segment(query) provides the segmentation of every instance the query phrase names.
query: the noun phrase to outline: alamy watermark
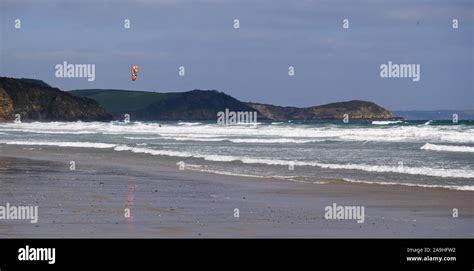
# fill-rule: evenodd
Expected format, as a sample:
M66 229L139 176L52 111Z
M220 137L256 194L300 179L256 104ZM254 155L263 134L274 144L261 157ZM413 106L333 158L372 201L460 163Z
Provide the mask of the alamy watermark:
M185 170L186 166L185 162L181 161L177 163L177 164L179 168L180 171Z
M239 29L240 27L240 20L236 18L233 20L233 28L235 29Z
M233 217L236 218L240 218L240 209L239 208L235 208L233 211Z
M21 120L21 115L19 114L15 114L14 124L15 123L19 124L23 122Z
M55 264L56 260L55 255L55 248L36 248L30 247L27 244L24 248L20 248L18 251L18 260L21 261L47 261L49 265L50 264Z
M123 23L124 23L123 25L125 29L130 29L131 27L131 23L130 19L125 19Z
M21 29L21 20L17 18L17 19L14 20L14 25L15 29Z
M124 114L124 121L123 119L124 123L130 123L130 114Z
M257 122L257 112L255 111L230 111L230 110L226 108L225 111L219 111L217 114L217 124L220 125L224 125L245 124L256 124Z
M30 220L30 223L34 224L38 222L38 206L23 206L9 205L11 204L7 202L5 206L0 206L0 220Z
M350 119L349 114L344 114L343 117L343 123L347 124L348 122L349 124L349 117Z
M456 113L452 115L452 122L455 124L457 124L459 120L459 118L458 113L457 115Z
M330 206L326 206L324 210L325 210L325 219L328 220L357 220L357 223L364 223L365 219L365 207L363 206L345 206L339 205L339 206L335 203L334 203Z
M95 64L68 64L66 60L64 62L55 66L56 71L54 75L58 78L86 78L90 82L95 81Z
M380 77L383 78L412 78L412 81L417 82L419 81L421 77L420 64L395 64L391 62L393 61L389 61L388 64L381 64L380 67Z

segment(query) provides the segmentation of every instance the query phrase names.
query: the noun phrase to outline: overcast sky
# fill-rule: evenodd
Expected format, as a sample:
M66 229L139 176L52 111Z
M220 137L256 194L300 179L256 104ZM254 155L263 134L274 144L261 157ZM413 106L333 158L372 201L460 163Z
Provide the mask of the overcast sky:
M423 1L363 0L359 1L263 0L206 0L194 1L172 0L107 1L95 0L1 0L1 43L0 76L37 78L64 90L91 88L108 88L142 90L165 92L198 89L215 89L223 91L243 101L253 101L280 105L307 106L354 99L360 99L373 101L392 110L474 109L473 63L474 1L442 0ZM408 78L380 78L380 65L389 61L400 64L421 64L421 81L415 82ZM64 61L75 64L95 64L96 79L92 83L83 78L55 78L55 65ZM140 65L137 81L131 82L130 65ZM186 76L178 76L178 66L185 66ZM124 29L124 19L131 19L131 29ZM459 19L459 29L452 29L452 19ZM295 67L295 77L288 76L288 66ZM16 18L21 19L21 29L14 29ZM342 28L342 20L349 19L349 29ZM235 18L240 20L240 29L233 28Z

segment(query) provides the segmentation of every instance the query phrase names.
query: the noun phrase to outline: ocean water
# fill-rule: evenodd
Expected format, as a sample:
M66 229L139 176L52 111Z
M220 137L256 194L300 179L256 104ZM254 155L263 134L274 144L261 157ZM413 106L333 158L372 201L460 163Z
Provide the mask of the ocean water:
M96 122L0 123L0 144L31 146L54 146L66 148L90 148L114 151L118 156L124 153L148 155L159 164L175 165L180 161L184 162L187 170L196 170L226 174L249 176L278 177L285 181L309 182L320 183L322 178L352 182L375 183L389 185L398 184L410 186L441 187L452 189L474 191L474 121L460 121L456 125L449 121L364 121L347 123L326 121L308 122L266 122L221 127L214 122L112 122L106 123Z

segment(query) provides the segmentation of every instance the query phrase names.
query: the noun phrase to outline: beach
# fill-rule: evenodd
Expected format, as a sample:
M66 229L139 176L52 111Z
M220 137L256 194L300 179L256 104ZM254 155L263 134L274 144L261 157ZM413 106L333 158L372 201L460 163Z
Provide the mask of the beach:
M201 238L249 238L253 237L272 238L362 238L474 238L474 203L472 191L409 186L354 183L325 179L311 183L292 181L275 178L231 176L179 168L160 161L160 156L103 149L42 146L0 145L0 198L2 203L39 206L39 218L37 224L24 220L0 220L0 238ZM359 223L355 220L325 220L325 207L334 205L365 206L365 223ZM453 217L453 208L458 210L458 217ZM75 170L71 170L71 161L75 161Z

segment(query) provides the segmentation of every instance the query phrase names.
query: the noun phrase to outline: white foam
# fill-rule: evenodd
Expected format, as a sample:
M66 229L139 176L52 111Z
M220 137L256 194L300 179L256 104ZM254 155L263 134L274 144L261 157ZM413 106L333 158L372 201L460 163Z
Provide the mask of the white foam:
M233 176L243 177L256 178L280 178L280 176L271 176L273 177L267 176L262 176L249 174L237 173L225 171L215 170L199 168L191 168L189 169L194 170L202 172L211 173L220 175ZM187 163L186 166L188 166Z
M326 140L321 139L303 140L299 139L281 138L279 139L232 139L228 140L231 142L238 143L259 143L263 144L284 143L294 143L299 144L308 143L323 142Z
M277 165L286 166L293 164L296 166L309 166L334 169L359 170L369 172L394 173L429 176L447 178L474 178L474 171L466 169L449 169L439 168L396 166L358 164L329 164L316 162L292 161L277 159L258 158L248 157L242 157L226 155L210 155L187 152L166 150L158 150L146 148L128 147L130 146L103 143L81 142L45 142L23 141L9 141L7 142L0 142L9 145L34 145L47 146L70 147L93 148L105 149L106 148L114 148L115 151L130 151L134 153L140 153L165 156L178 157L191 157L198 158L210 161L221 162L230 162L239 161L246 164L254 164Z
M322 168L339 169L360 170L368 172L395 173L415 175L420 175L437 177L448 178L474 178L474 171L465 169L451 169L437 168L419 167L395 166L377 165L355 164L324 164L318 163L318 166L322 167Z
M153 140L160 139L160 137L129 137L125 136L124 138L126 139L137 140Z
M459 146L445 145L441 145L435 144L427 143L420 148L420 149L425 150L439 151L450 152L463 152L474 153L474 147L468 146Z
M178 125L193 126L203 124L200 122L178 122Z
M24 145L43 146L47 146L68 147L93 148L97 148L101 149L112 148L116 146L115 144L100 143L84 142L51 142L29 141L10 141L4 142L0 142L1 143L9 145Z
M249 174L236 173L227 171L216 170L204 169L196 169L199 171L203 172L216 174L220 175L233 176L244 177L255 178L276 179L280 179L295 182L301 183L318 184L326 184L329 182L325 181L307 181L295 179L299 176L265 176Z
M23 129L18 131L29 133L42 134L79 134L77 135L86 134L95 134L95 132L85 131L43 131L35 130Z
M162 150L156 150L147 148L143 148L131 147L124 145L119 145L114 148L115 151L130 151L134 153L141 153L155 155L167 156L176 157L193 157L193 154L189 153L176 151Z
M460 186L452 185L442 185L422 184L407 183L387 182L378 182L370 181L356 180L347 178L343 178L344 181L355 183L375 184L384 185L394 185L409 186L414 187L435 188L441 188L454 190L469 191L474 191L474 186L464 185Z
M276 159L245 157L226 155L211 155L177 151L163 150L157 150L145 148L136 148L122 145L115 147L115 151L130 151L136 153L144 153L154 155L160 155L176 157L189 157L198 158L210 161L219 162L241 162L247 164L256 164L273 165L288 166L292 164L296 166L309 166L332 169L359 170L369 172L392 173L429 176L447 178L474 178L474 171L466 169L449 169L439 168L396 166L377 165L357 164L331 164L315 162L297 161L292 161Z
M180 136L170 137L165 136L157 139L162 139L180 141L189 141L208 142L215 142L226 141L229 139L223 138L219 138L201 137L203 138L196 137L190 136L192 137L178 137Z
M280 144L291 143L300 144L309 143L322 142L326 140L318 139L309 140L299 139L283 138L277 139L273 139L251 138L247 138L235 139L223 137L221 138L215 138L205 137L201 138L192 136L190 137L180 137L176 136L174 137L169 137L153 138L156 139L163 139L181 141L188 141L211 142L223 142L242 143L246 143L269 144L274 144L278 143Z
M393 124L400 123L403 121L398 120L400 121L372 121L372 124L375 125L388 125Z
M129 136L153 137L160 136L171 137L218 138L241 138L275 140L282 139L297 140L295 139L310 140L326 139L338 141L366 141L391 142L396 141L405 142L458 143L474 143L474 127L461 125L455 126L451 125L447 126L415 125L406 126L392 125L375 125L371 127L342 127L335 125L329 125L318 127L307 125L250 125L220 126L216 124L182 125L168 125L160 127L161 124L133 122L126 124L115 122L106 123L92 122L52 122L50 123L32 123L12 124L6 123L0 124L0 131L12 131L28 133L75 134L121 134Z
M198 165L192 164L188 164L187 162L186 167L186 169L198 171L207 173L211 173L221 175L232 176L245 177L256 178L277 179L281 179L290 181L295 182L303 183L318 184L326 184L329 182L325 181L310 181L298 180L296 179L300 176L281 176L277 175L273 176L266 176L251 174L247 174L231 172L227 171L217 170L208 169L207 166Z

